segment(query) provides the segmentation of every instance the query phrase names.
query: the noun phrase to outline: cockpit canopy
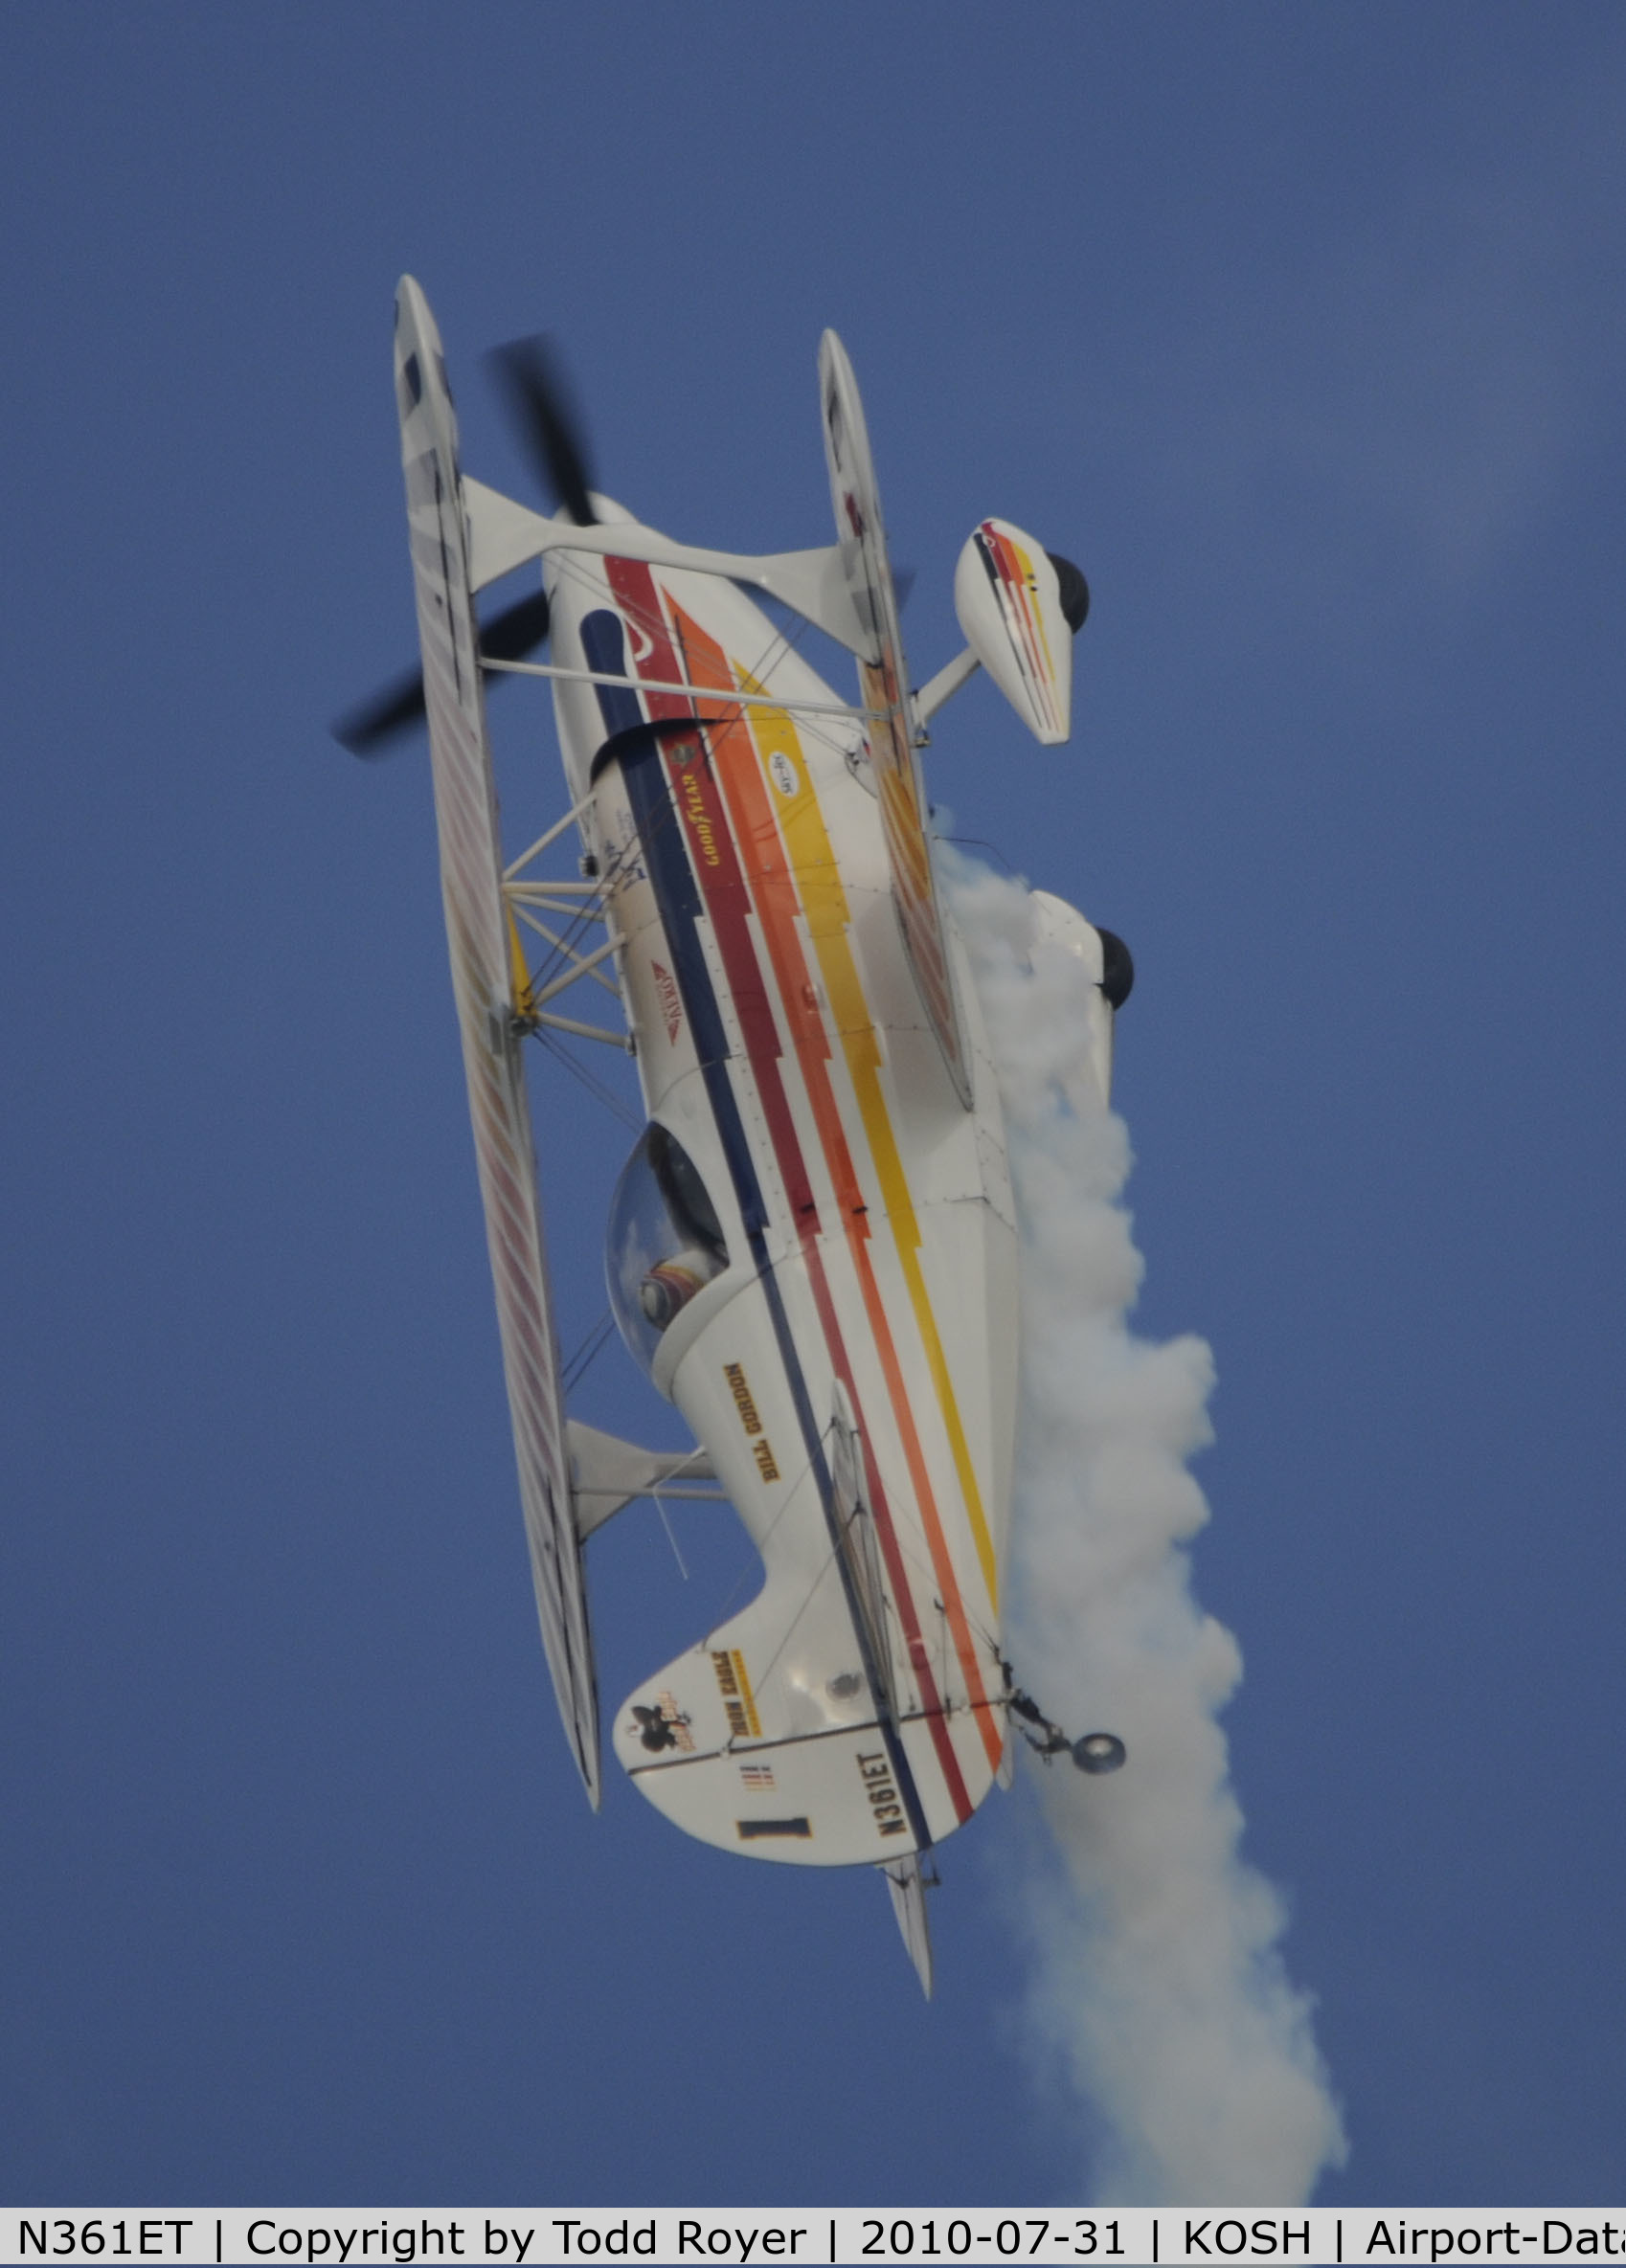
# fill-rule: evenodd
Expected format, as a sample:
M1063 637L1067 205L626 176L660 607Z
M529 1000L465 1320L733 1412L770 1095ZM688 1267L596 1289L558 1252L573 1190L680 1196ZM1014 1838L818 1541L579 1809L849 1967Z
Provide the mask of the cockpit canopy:
M606 1275L612 1312L627 1347L648 1374L664 1333L698 1291L727 1269L729 1256L720 1224L704 1183L689 1154L664 1125L652 1120L622 1169L611 1205L606 1246Z

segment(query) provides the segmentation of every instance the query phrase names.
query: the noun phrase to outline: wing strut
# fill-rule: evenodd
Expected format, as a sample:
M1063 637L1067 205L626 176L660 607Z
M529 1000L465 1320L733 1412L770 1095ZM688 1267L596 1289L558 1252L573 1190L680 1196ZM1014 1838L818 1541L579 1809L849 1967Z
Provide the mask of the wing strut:
M510 936L470 576L467 517L458 462L456 423L435 322L418 285L407 276L396 292L395 364L447 933L524 1513L542 1635L564 1726L594 1808L600 1792L598 1701L578 1534L574 1515L557 1347L536 1182L533 1144L516 1025Z

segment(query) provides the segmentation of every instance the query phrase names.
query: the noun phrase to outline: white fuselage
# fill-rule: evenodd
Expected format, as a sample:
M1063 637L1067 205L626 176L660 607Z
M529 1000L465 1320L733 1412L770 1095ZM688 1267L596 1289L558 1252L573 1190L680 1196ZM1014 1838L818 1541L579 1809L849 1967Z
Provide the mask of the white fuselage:
M1009 1507L1017 1355L1016 1237L1000 1107L975 994L952 929L946 942L972 1076L968 1109L946 1067L904 950L862 724L800 707L839 699L740 591L712 575L557 551L547 563L556 663L692 688L687 695L556 681L557 719L574 802L590 798L583 829L602 880L651 1134L629 1166L612 1223L611 1289L627 1340L696 1433L763 1558L766 1582L752 1605L630 1695L613 1721L616 1750L645 1794L686 1830L734 1851L805 1863L873 1863L927 1847L966 1819L991 1786L1007 1739L998 1603ZM775 695L784 707L731 702L740 690Z

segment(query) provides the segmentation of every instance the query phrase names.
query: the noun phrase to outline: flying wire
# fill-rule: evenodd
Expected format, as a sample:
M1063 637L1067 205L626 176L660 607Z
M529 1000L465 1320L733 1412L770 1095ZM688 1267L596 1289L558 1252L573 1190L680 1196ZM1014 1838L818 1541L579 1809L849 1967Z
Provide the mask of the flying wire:
M614 1329L614 1318L607 1308L577 1346L561 1372L561 1384L568 1389L578 1383L611 1336Z
M546 1026L539 1026L532 1035L549 1054L564 1066L591 1096L635 1133L641 1131L644 1121L632 1112L618 1094L560 1042L559 1038Z

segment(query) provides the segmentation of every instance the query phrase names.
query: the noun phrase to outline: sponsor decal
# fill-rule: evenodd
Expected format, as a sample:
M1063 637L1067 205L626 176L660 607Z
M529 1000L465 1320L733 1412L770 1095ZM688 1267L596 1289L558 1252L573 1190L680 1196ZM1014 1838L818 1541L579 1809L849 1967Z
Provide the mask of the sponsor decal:
M738 1411L743 1428L748 1437L754 1436L753 1454L761 1477L765 1482L776 1481L781 1476L741 1365L736 1362L724 1365L724 1374Z
M692 1753L695 1744L689 1727L691 1721L669 1692L658 1693L655 1706L634 1705L632 1709L633 1728L643 1746L653 1753L671 1750L683 1753Z
M721 865L721 855L717 846L715 826L707 810L704 793L695 769L686 768L680 773L680 782L689 826L698 844L702 858L708 866L716 867Z
M682 1021L682 1010L680 998L674 978L664 965L652 960L650 964L668 1044L674 1043Z
M783 750L775 749L768 757L768 768L775 785L780 794L787 797L793 797L798 793L799 782L795 767Z
M734 1362L724 1365L724 1376L729 1384L747 1435L759 1435L763 1428L741 1364Z
M883 1752L857 1752L856 1761L879 1835L884 1838L907 1832L904 1813L892 1780L890 1760Z
M761 1739L761 1728L742 1654L737 1650L713 1650L711 1657L729 1722L731 1737Z

